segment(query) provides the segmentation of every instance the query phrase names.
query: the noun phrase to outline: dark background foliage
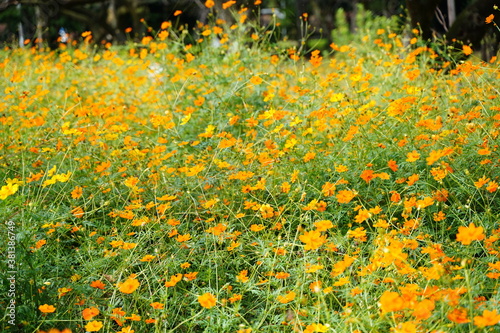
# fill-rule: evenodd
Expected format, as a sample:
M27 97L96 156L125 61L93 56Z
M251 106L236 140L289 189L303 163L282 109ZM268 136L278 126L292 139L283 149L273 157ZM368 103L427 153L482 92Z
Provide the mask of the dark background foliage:
M92 31L95 41L123 42L128 38L139 38L148 33L148 27L158 28L163 21L171 21L182 27L190 29L196 26L197 22L205 23L211 18L220 18L231 22L231 17L227 10L222 10L222 3L227 0L217 0L213 11L206 8L204 0L0 0L0 42L11 43L27 40L56 46L60 28L64 28L68 32L70 37L76 38L83 31ZM239 0L234 8L246 6L255 18L260 17L262 25L269 23L269 8L279 9L281 36L293 40L302 40L306 38L325 38L324 46L331 43L331 32L337 27L336 14L339 9L343 10L351 31L356 32L356 12L361 6L375 15L400 17L402 27L410 25L421 30L424 40L445 36L449 43L459 42L470 44L477 50L482 46L484 58L494 55L497 51L500 40L498 29L484 23L485 17L496 12L493 8L500 3L498 0L345 0L265 0L257 7L253 1ZM307 13L308 31L302 29L304 21L302 13ZM133 28L129 36L124 32L126 28ZM181 15L173 16L179 10L183 11Z

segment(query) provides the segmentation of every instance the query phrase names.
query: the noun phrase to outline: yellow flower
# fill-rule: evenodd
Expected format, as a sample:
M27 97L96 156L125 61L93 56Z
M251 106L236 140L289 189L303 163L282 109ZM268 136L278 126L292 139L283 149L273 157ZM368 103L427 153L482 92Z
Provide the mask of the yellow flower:
M96 332L100 330L103 326L102 322L98 321L92 321L85 325L85 330L88 332Z
M321 235L321 231L314 230L306 232L302 235L298 237L302 242L306 244L304 248L306 250L313 250L317 249L323 245L326 241L327 236L325 235Z
M266 228L265 227L263 224L253 224L250 226L250 230L256 232L260 231Z
M308 325L304 331L304 333L323 332L327 332L329 329L329 327L322 324L318 324L314 323L315 324Z
M156 258L156 256L152 255L146 255L141 259L139 260L142 262L149 262Z
M277 299L279 303L285 304L290 302L294 300L296 296L296 293L292 291L283 296L279 295L278 295Z
M248 270L241 270L237 276L236 275L236 280L240 282L245 283L249 280L248 274Z
M4 186L0 189L0 198L1 200L5 200L8 196L15 194L18 190L19 186L18 184L8 184Z
M412 162L416 161L420 158L420 154L415 150L413 150L413 151L407 154L407 158L406 161L408 162Z

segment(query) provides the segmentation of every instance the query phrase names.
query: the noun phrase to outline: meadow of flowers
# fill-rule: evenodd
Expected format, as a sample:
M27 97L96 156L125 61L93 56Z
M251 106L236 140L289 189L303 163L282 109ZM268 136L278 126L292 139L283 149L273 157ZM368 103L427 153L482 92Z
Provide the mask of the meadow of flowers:
M332 43L329 53L280 47L270 42L269 33L246 24L243 10L233 26L221 21L200 28L195 43L184 43L185 33L168 22L137 44L97 47L90 42L92 35L84 34L81 45L51 50L7 48L0 52L1 91L0 112L0 196L1 235L15 229L16 271L16 324L2 313L1 330L18 332L498 332L500 328L500 202L499 198L500 60L482 62L473 55L465 62L447 61L419 40L418 31L394 32L385 20L352 37L351 43ZM2 309L9 304L8 282L2 279ZM2 252L8 239L2 235ZM1 271L9 271L3 259ZM460 52L473 52L467 45ZM220 47L211 47L216 37Z

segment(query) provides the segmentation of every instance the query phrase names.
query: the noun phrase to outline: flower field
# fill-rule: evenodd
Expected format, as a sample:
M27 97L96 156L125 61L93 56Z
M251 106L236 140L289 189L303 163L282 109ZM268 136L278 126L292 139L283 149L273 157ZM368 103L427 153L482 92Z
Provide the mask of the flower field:
M15 271L15 322L9 322L8 310L1 322L3 331L22 332L496 332L500 331L500 198L500 85L500 60L482 62L473 55L464 62L446 61L420 41L415 30L410 39L383 26L362 32L349 43L333 43L328 54L312 50L308 55L272 44L263 30L249 35L244 24L230 26L220 22L200 27L197 43L184 44L179 30L167 22L151 36L125 46L106 45L100 49L89 42L89 34L79 47L68 46L57 50L7 49L0 52L1 91L0 112L0 207L1 225L2 240L2 272ZM8 275L2 281L1 308L10 305ZM15 267L8 266L6 246L15 247ZM220 47L210 46L217 36Z

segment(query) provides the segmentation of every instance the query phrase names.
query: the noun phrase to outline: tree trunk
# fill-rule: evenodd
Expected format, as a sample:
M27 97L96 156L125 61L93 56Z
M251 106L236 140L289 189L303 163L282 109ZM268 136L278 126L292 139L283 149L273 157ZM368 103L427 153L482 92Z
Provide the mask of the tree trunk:
M492 26L485 23L485 18L496 11L492 8L496 4L500 4L498 0L476 0L465 8L458 16L453 25L449 29L446 37L449 42L454 44L456 40L468 44L472 44L472 47L479 48L481 40L482 40L486 33Z
M455 4L455 0L447 0L448 18L448 27L451 27L454 22L456 18L456 11Z
M129 13L130 11L130 16L132 21L132 25L133 31L137 33L141 31L141 27L139 11L139 5L137 0L130 0L128 1L127 2L127 6Z
M44 16L44 14L41 9L40 6L35 6L36 27L35 42L39 48L43 48L43 44L45 41L45 35L44 31L46 26L46 19Z
M24 35L23 18L23 13L22 8L20 3L16 6L19 13L20 20L18 24L19 43L19 47L24 47L24 43L25 39Z
M435 10L440 1L441 0L406 0L407 8L410 16L411 22L412 27L421 30L423 39L428 40L432 38L432 33L431 24L433 20L435 14Z

